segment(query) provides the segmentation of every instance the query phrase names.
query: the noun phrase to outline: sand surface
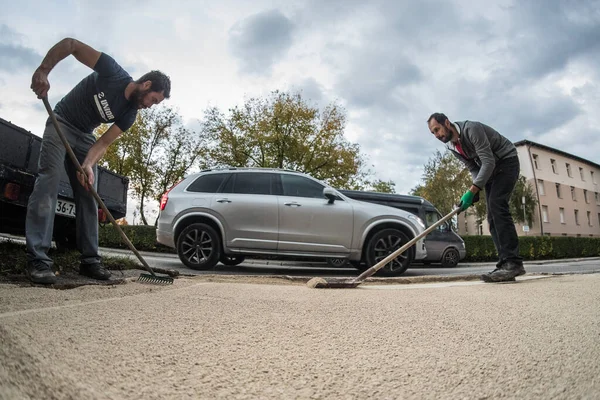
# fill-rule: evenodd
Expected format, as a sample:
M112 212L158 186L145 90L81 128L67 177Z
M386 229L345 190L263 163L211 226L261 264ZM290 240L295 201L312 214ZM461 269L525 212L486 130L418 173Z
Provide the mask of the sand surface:
M132 282L113 286L87 286L66 290L0 284L0 399L308 399L396 399L400 398L449 399L465 398L481 399L514 398L565 399L598 398L600 388L600 274L527 279L514 284L480 284L476 282L449 282L441 284L366 286L348 290L310 289L300 284L244 283L243 279L217 283L206 279L177 279L172 286L150 286Z

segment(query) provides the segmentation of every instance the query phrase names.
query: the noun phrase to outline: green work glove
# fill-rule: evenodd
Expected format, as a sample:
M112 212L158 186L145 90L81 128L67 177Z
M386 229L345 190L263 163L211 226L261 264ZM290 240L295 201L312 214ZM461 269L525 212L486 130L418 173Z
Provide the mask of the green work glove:
M475 194L469 190L465 192L465 193L461 198L459 206L461 208L461 212L464 211L472 205L474 200Z

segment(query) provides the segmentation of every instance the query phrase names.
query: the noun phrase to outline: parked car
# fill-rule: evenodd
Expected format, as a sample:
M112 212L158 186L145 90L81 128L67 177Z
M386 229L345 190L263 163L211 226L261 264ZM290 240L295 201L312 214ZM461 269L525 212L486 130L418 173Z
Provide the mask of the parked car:
M180 259L186 266L195 269L210 269L220 262L230 265L242 263L246 255L265 255L347 259L355 267L361 269L372 266L425 230L424 222L418 217L403 210L353 200L325 184L305 174L287 170L251 168L211 169L190 175L164 194L161 200L157 229L157 242L176 249ZM422 239L381 270L382 275L393 276L401 274L407 269L412 261L424 259L427 253Z
M466 254L465 244L463 240L452 228L451 223L444 223L437 229L427 235L424 241L427 252L427 256L421 261L426 264L434 262L439 262L444 267L451 268L456 267L459 261L465 258ZM428 201L421 197L405 195L361 191L341 190L339 192L350 198L362 201L370 202L401 209L418 216L425 221L426 227L430 226L442 218L438 210ZM340 260L328 260L331 265L340 266Z

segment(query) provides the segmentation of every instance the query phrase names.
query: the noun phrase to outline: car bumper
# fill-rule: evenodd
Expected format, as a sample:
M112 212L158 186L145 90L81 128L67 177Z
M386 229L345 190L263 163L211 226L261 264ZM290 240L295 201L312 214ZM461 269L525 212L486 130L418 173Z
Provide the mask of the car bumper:
M161 244L169 247L174 248L176 247L174 241L173 236L170 232L162 231L158 229L157 228L156 234L157 242Z
M427 251L425 245L425 241L422 239L417 242L417 243L415 247L415 260L422 260L426 258L427 258Z

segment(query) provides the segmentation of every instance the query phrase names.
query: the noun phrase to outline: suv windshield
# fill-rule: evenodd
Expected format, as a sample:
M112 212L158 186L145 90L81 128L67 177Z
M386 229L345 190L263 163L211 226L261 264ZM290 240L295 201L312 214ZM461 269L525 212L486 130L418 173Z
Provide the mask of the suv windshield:
M426 220L425 222L427 227L431 226L432 225L441 219L439 213L435 211L426 211ZM447 225L448 224L444 223L437 228L439 230L445 230L447 227Z

